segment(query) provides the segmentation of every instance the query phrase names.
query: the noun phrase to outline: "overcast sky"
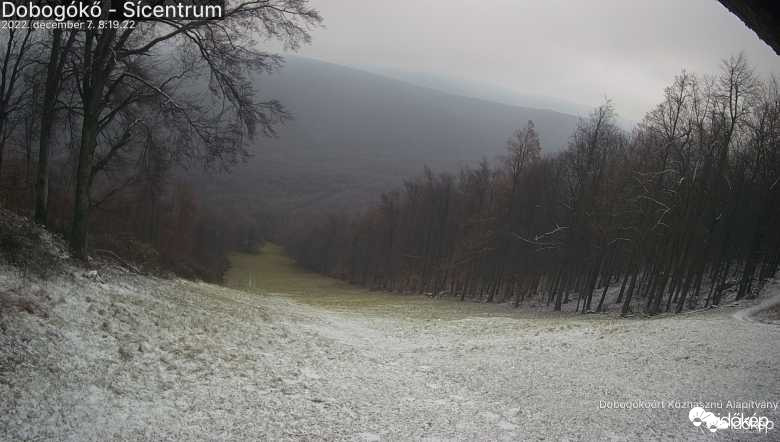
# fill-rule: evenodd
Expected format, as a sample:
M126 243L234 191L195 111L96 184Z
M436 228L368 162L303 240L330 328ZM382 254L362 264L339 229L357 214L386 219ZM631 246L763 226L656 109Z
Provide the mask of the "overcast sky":
M780 73L780 58L735 16L715 0L344 0L310 0L325 18L325 28L314 31L312 45L301 50L300 55L351 66L368 66L434 74L510 88L518 92L558 97L587 105L599 104L605 95L612 98L621 116L637 121L658 101L663 89L682 68L698 73L716 73L721 59L743 51L761 74Z

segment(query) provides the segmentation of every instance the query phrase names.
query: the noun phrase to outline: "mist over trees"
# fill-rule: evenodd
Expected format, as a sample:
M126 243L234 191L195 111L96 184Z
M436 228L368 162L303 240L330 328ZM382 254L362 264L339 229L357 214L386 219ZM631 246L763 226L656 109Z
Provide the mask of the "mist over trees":
M629 135L617 127L613 107L608 101L579 123L565 151L543 157L532 121L509 138L506 157L495 167L484 161L477 166L464 168L457 174L435 174L427 168L422 176L406 182L402 189L386 193L375 206L357 217L335 214L291 226L286 238L288 250L305 266L370 288L400 292L414 292L494 302L542 302L559 311L564 303L575 302L578 312L603 311L609 287L619 291L614 301L625 315L638 309L651 314L720 304L729 289L737 299L753 296L763 281L775 274L780 260L780 157L780 93L776 79L760 80L742 55L724 60L721 71L713 77L682 72L664 92L663 99Z
M286 57L284 67L271 75L257 76L256 89L266 96L279 99L295 118L278 128L277 137L262 140L262 153L233 168L230 174L203 177L194 183L194 188L209 198L220 200L228 198L245 205L261 203L268 208L292 218L311 211L365 208L380 194L419 174L422 163L437 171L454 171L463 165L477 162L484 156L492 157L502 153L506 136L514 130L518 122L533 120L547 150L560 150L566 145L569 133L576 127L577 117L557 112L503 104L441 92L347 67L295 56Z
M147 244L156 244L185 254L221 256L219 251L233 246L220 227L220 239L208 227L216 221L209 215L201 215L195 197L179 186L174 192L169 185L181 169L199 166L221 171L248 157L247 143L257 132L270 137L289 116L279 101L258 99L250 76L279 69L282 58L258 49L265 40L277 40L290 50L310 41L309 30L322 20L306 0L276 0L266 1L227 2L223 20L160 20L139 22L124 28L94 26L86 31L59 31L12 30L2 36L0 67L0 159L9 144L25 152L24 163L0 171L6 205L33 212L34 220L66 233L75 256L87 259L88 231L126 232L115 225L129 223L136 238Z

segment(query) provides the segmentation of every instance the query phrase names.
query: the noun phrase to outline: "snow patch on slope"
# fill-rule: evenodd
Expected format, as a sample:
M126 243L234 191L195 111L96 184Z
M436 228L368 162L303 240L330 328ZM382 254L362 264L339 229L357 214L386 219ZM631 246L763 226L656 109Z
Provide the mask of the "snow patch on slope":
M0 264L0 430L0 440L108 440L112 439L255 440L379 440L694 439L711 440L688 423L687 409L619 410L599 408L599 400L777 400L780 396L778 328L733 319L729 307L683 316L664 316L649 320L596 319L598 315L473 317L454 320L423 319L425 315L406 316L397 310L373 310L371 315L298 304L285 297L251 294L206 284L141 276L107 264L90 271L66 263L54 276L43 278ZM777 423L780 417L775 409L765 413ZM739 438L740 434L724 432L718 438Z

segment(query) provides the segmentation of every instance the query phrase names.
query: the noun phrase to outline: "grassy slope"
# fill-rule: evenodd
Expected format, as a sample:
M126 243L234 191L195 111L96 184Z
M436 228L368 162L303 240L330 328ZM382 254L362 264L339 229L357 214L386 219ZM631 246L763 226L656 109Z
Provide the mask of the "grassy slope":
M405 295L367 290L336 279L303 270L290 258L286 255L281 247L269 243L257 254L234 253L230 255L231 268L225 278L226 284L232 288L268 295L283 295L296 301L336 311L345 311L363 313L387 314L409 318L432 319L456 319L478 316L510 316L518 318L537 319L549 318L558 320L562 316L573 316L578 319L584 319L582 315L549 312L549 309L543 310L514 309L507 305L485 304L462 302L452 298L434 299L419 295ZM607 317L599 314L599 319Z

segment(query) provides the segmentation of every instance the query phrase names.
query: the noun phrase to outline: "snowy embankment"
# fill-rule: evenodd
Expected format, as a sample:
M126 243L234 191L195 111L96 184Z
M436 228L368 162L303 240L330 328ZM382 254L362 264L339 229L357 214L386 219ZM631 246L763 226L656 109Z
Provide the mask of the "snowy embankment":
M693 426L688 419L689 408L612 409L604 404L628 401L779 401L780 327L737 320L730 309L647 320L623 320L601 316L548 315L465 316L439 321L391 311L349 312L302 304L282 295L257 295L211 285L136 275L105 264L91 272L66 263L47 278L22 274L16 267L0 266L0 440L161 440L409 440L650 439L710 439L714 436ZM754 439L754 434L720 430L718 439ZM780 423L778 410L753 410ZM764 296L780 292L775 282ZM776 441L778 433L770 433L761 438Z

